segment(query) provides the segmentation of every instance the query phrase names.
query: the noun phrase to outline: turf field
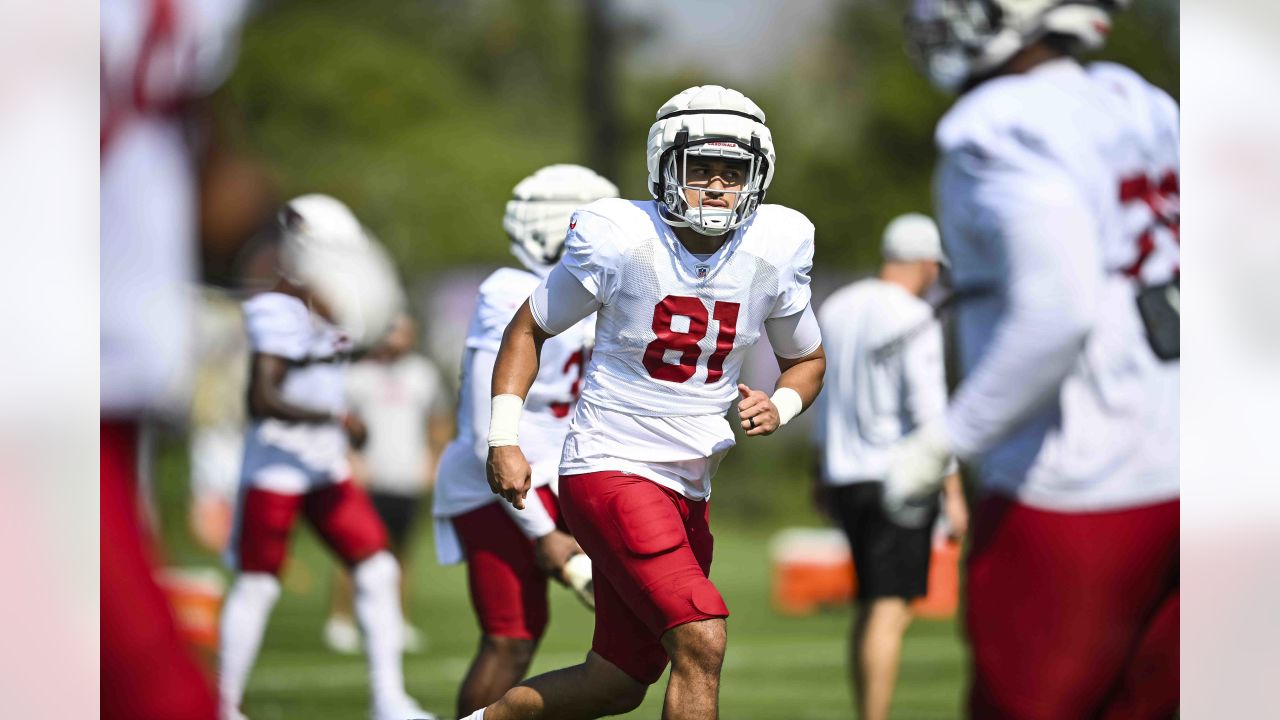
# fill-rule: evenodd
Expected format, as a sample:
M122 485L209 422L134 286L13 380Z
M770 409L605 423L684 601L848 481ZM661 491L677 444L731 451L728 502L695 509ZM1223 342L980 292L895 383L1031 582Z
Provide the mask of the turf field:
M713 576L730 606L729 643L721 695L722 716L728 720L749 719L792 720L853 717L845 675L845 641L849 620L847 612L832 611L805 618L783 618L770 609L766 546L771 528L742 528L712 521L717 543ZM331 570L327 557L307 530L300 530L295 537L295 553L286 571L284 595L273 616L259 661L249 685L245 709L251 720L310 719L315 720L364 718L367 711L367 683L363 657L334 655L323 646L321 636ZM417 592L409 614L429 637L426 652L405 658L408 690L432 711L451 718L457 684L466 667L478 634L468 603L462 566L443 568L435 564L428 523L422 523L412 580ZM963 681L962 650L954 622L917 622L908 635L894 717L920 719L957 717ZM561 588L553 586L552 623L533 668L534 673L578 662L590 644L592 616ZM650 692L643 706L626 717L659 718L665 677Z

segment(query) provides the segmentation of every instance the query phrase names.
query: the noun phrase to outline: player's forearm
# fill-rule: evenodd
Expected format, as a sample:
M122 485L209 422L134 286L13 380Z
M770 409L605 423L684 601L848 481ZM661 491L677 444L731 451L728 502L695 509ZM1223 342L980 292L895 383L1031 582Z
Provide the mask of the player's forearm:
M287 402L275 388L254 387L250 393L249 404L250 416L260 419L274 419L296 423L308 423L312 424L334 422L339 420L332 412L304 407Z
M961 475L957 472L952 472L944 478L943 487L944 493L951 498L964 500L965 495Z
M945 428L953 451L961 458L970 458L992 447L1017 429L1025 419L1055 399L1062 384L1074 367L1092 327L1095 311L1095 295L1088 280L1075 274L1059 272L1040 274L1031 282L1024 281L1011 290L1008 309L997 324L990 344L977 365L958 389L945 417Z
M776 384L775 390L785 388L793 390L801 398L803 410L809 408L817 398L822 388L826 365L824 350L820 345L817 350L801 358L790 360L779 358L779 362L782 372Z

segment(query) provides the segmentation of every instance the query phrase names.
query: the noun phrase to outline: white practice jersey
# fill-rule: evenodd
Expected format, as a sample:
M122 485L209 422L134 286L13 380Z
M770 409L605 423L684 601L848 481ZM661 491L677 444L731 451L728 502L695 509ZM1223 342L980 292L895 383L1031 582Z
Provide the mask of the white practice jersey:
M482 284L465 343L456 436L441 456L433 500L433 514L438 517L452 517L501 499L489 489L486 475L492 370L506 327L541 279L536 274L513 268L495 270ZM588 354L595 320L593 315L543 344L538 375L526 398L519 428L519 444L532 468L532 487L547 485L557 488L559 460L573 407L578 398L585 360Z
M814 435L823 457L822 476L826 484L841 485L864 481L882 481L887 475L892 447L904 436L921 425L942 416L946 408L945 372L941 329L929 304L899 285L872 278L845 287L832 294L822 305L818 314L827 360L824 388L817 402Z
M722 457L736 441L725 415L739 395L736 388L744 356L763 334L765 320L801 313L809 304L814 227L802 214L781 206L765 204L712 255L704 260L689 253L659 216L654 202L604 199L587 206L574 214L561 263L600 303L594 349L582 393L564 448L562 475L612 470L638 473L695 500L710 496L710 479Z
M345 410L344 384L351 344L338 328L314 313L296 296L267 291L243 303L246 327L252 352L285 358L292 363L283 380L281 391L284 399L294 405L337 414ZM268 418L251 420L246 430L242 481L259 488L287 494L303 493L318 484L346 480L350 474L346 433L339 423L297 423Z
M360 453L368 472L368 486L371 490L411 497L422 495L426 490L426 472L433 462L427 436L428 421L432 413L442 406L446 389L435 366L427 358L415 353L407 353L389 362L369 359L354 364L346 375L346 396L349 409L360 416L368 431L368 438Z
M1038 507L1069 512L1130 507L1175 498L1178 493L1179 423L1178 362L1160 362L1149 347L1134 299L1141 285L1171 280L1178 271L1179 113L1175 101L1126 68L1105 62L1085 67L1066 59L1047 63L1029 73L992 79L963 97L940 123L936 137L943 158L936 178L939 218L957 292L955 327L964 380L947 412L947 429L961 457L975 458L985 487Z
M101 408L106 416L134 416L152 410L176 411L185 403L193 373L192 362L197 240L196 172L183 121L183 108L216 88L230 69L246 1L204 2L192 0L104 0L100 9L101 40L100 333Z

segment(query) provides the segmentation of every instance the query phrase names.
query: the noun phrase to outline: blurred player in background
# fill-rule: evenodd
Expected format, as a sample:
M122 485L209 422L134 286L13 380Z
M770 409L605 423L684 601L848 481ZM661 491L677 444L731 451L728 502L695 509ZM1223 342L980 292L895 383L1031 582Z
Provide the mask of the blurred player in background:
M719 678L725 650L727 605L709 578L713 543L708 524L710 477L736 439L725 415L736 398L742 428L750 438L771 434L801 412L819 393L825 364L818 325L809 304L814 226L802 215L780 205L761 205L777 159L763 110L737 91L711 85L687 89L663 104L649 133L647 157L652 201L599 200L573 214L562 260L536 288L508 326L494 364L488 462L491 487L518 508L529 500L531 468L518 443L522 408L538 369L538 348L598 310L596 343L561 458L560 500L568 525L593 561L597 629L585 663L536 677L510 690L500 701L468 717L488 720L601 717L633 710L671 661L663 718L713 720L718 716ZM766 331L782 372L773 396L738 383L743 357Z
M362 422L344 407L345 370L351 352L379 340L400 310L401 298L393 269L345 205L324 195L307 195L289 202L281 212L280 278L274 288L244 302L244 315L252 354L248 398L251 422L246 432L240 500L229 555L237 574L225 601L221 621L219 689L222 717L238 720L247 678L256 658L271 611L281 592L279 577L293 524L301 511L333 552L349 566L355 588L355 613L363 631L369 664L373 720L431 717L404 692L401 661L403 621L399 597L399 567L387 547L386 531L363 491L352 482L348 460L348 433L359 441L365 432Z
M399 564L402 611L409 617L408 596L409 547L422 499L434 487L438 457L452 433L452 417L446 409L452 397L433 363L415 350L417 339L416 323L408 314L400 315L384 339L360 361L351 366L346 377L347 408L365 422L368 439L354 456L355 477L363 486L388 533L390 547ZM327 645L338 652L353 653L359 650L359 632L352 615L352 589L348 575L340 570L333 587L332 608L323 633ZM422 648L422 633L405 619L404 632L405 650L413 653Z
M922 299L937 280L944 259L937 227L929 217L913 213L895 218L884 231L880 275L839 289L826 300L817 314L830 364L824 394L819 399L815 435L819 449L820 480L826 491L826 507L843 526L850 543L857 575L858 610L850 641L850 664L858 714L866 720L887 719L898 672L903 637L912 619L911 600L926 595L937 503L931 498L922 527L903 528L886 517L882 508L883 484L893 446L911 431L942 416L947 404L942 333L931 306ZM943 505L949 530L957 540L964 535L969 517L960 478L953 468L946 478Z
M150 532L139 514L139 428L147 419L181 417L190 389L194 291L201 240L227 250L241 239L239 230L256 222L254 203L226 207L222 236L200 235L202 206L226 189L228 176L218 171L224 150L210 138L200 102L224 81L232 66L246 2L201 3L178 0L109 0L101 5L100 229L101 535L101 717L134 720L209 720L217 712L211 687L179 639L168 604L154 580ZM264 185L241 176L234 182L251 193Z
M593 171L576 165L551 165L539 170L516 185L504 221L512 252L526 269L501 268L483 281L464 350L458 436L445 451L434 501L438 559L445 564L466 559L471 599L482 631L477 653L459 690L457 708L461 717L496 700L525 676L548 621L547 576L574 588L586 602L592 602L590 562L567 531L556 493L561 453L594 334L593 314L541 345L541 364L529 393L521 420L521 445L532 468L532 488L521 510L493 495L485 476L493 367L506 328L516 312L560 258L572 211L597 199L617 197L617 187Z
M941 156L936 181L938 215L957 293L955 324L963 379L944 417L919 429L902 444L890 470L886 500L892 510L910 509L904 500L935 491L952 454L974 462L986 496L975 514L973 542L968 563L966 617L973 661L970 713L979 718L1173 717L1178 703L1179 430L1178 288L1179 109L1170 97L1124 67L1109 63L1081 66L1072 53L1102 45L1119 2L1044 0L919 0L911 4L907 29L921 65L937 85L962 93L935 132Z

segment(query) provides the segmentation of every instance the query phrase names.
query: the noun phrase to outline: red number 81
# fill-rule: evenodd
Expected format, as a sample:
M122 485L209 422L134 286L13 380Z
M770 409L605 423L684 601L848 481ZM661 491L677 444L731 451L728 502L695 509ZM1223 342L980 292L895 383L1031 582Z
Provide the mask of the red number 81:
M708 310L701 299L693 297L668 295L655 305L652 327L656 337L646 348L642 362L652 378L677 383L687 382L695 373L701 352L699 342L706 337L708 327ZM714 383L723 376L723 364L733 346L740 303L716 301L709 316L719 324L715 350L708 359L706 383ZM675 315L686 316L689 321L688 331L680 332L671 327ZM672 364L664 360L667 349L680 351L679 363Z

